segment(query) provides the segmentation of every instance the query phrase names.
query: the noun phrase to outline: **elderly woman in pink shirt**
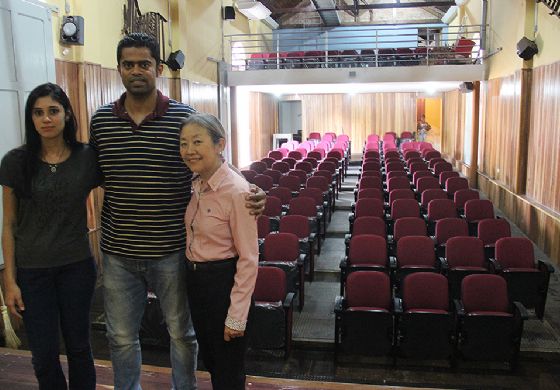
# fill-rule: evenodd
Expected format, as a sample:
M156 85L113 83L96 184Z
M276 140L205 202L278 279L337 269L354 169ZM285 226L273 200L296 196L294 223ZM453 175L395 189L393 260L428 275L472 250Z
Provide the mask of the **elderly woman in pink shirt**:
M192 186L193 193L185 215L187 238L187 281L188 297L194 326L203 362L210 374L214 390L225 389L230 390L245 389L244 359L247 346L245 331L257 275L258 263L257 230L255 218L245 206L245 197L250 191L249 184L243 177L231 169L221 156L225 146L225 132L221 124L214 116L206 114L195 114L184 120L180 140L180 150L182 158L195 175Z

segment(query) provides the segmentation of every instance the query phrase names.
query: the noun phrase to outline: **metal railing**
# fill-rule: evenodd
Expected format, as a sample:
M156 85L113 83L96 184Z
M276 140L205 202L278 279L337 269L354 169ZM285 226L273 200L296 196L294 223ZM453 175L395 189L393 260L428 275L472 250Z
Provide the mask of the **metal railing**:
M472 64L481 63L480 41L483 25L473 25L456 27L448 26L411 27L408 25L387 27L347 28L336 31L328 31L317 29L289 30L278 30L269 34L239 34L226 36L230 43L232 70L237 71L269 69L295 69L318 68L362 67L412 66L421 65Z

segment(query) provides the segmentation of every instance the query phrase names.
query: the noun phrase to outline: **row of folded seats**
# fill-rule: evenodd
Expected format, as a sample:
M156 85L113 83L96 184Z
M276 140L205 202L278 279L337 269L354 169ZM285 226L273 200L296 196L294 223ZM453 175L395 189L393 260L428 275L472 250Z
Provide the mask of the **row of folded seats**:
M428 48L424 47L408 48L397 48L332 50L322 51L313 50L303 51L260 53L252 53L246 61L246 66L248 70L269 69L293 69L316 68L361 67L413 66L427 63L430 58L434 60L429 63L468 63L474 45L473 41L468 40L452 48Z
M320 139L312 139L298 145L291 145L296 150L286 151L278 149L270 151L267 158L251 163L250 169L241 171L249 182L256 184L267 193L266 205L262 216L258 220L259 251L261 265L281 268L286 274L287 291L293 293L298 302L298 307L301 311L305 303L304 280L313 281L315 258L315 253L319 253L326 234L326 228L334 212L336 199L344 177L350 152L348 137L327 133Z
M447 280L442 274L427 272L411 273L403 279L401 295L397 296L392 291L389 277L385 272L371 271L355 271L348 276L345 294L335 299L335 360L343 355L392 356L395 364L397 358L448 359L453 367L458 359L509 362L511 370L515 369L518 359L524 323L527 318L527 312L521 303L513 301L508 297L506 281L499 276L491 274L470 274L462 280L460 298L450 301Z

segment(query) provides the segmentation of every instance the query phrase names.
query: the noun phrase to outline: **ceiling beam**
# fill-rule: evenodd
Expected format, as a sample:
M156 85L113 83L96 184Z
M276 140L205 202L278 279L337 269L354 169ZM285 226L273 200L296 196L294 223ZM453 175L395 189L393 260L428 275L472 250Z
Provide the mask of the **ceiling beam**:
M321 11L355 11L356 9L360 10L381 9L404 8L420 8L436 6L451 6L455 5L455 1L435 1L415 2L403 3L399 2L395 3L384 3L360 5L355 0L353 5L339 6L332 8L321 8ZM312 12L317 12L317 10L309 10L305 11L300 9L288 8L277 8L273 11L276 13L289 13Z

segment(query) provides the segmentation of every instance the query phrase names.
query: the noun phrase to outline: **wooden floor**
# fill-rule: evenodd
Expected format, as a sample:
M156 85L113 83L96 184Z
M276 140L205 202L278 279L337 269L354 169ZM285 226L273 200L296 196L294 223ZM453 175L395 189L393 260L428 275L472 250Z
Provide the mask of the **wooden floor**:
M0 347L0 389L13 390L36 389L37 385L31 363L31 354L27 351L14 350ZM418 389L411 387L377 386L327 382L307 381L248 376L247 381L247 388L257 390L272 390L276 389L307 390L325 389L330 390L354 389L359 390L381 390ZM144 365L142 372L142 390L159 390L171 388L170 381L170 368ZM97 389L113 389L111 361L96 360L97 384ZM197 371L198 390L212 390L209 374L203 371ZM65 356L60 358L65 363Z

